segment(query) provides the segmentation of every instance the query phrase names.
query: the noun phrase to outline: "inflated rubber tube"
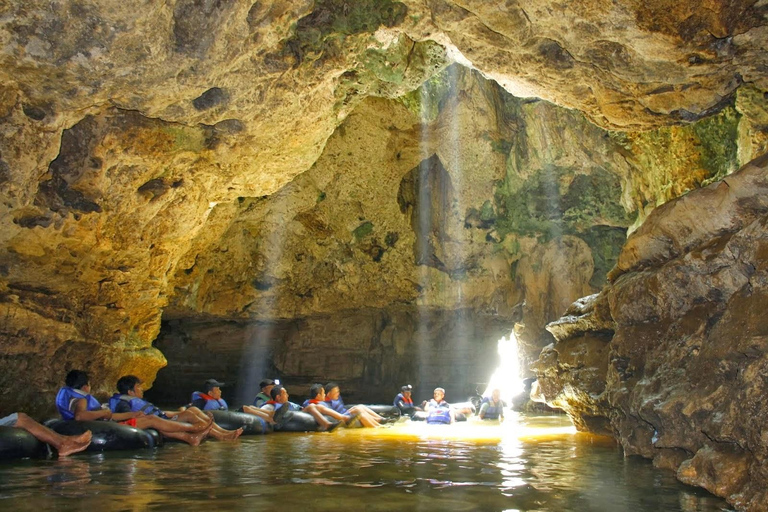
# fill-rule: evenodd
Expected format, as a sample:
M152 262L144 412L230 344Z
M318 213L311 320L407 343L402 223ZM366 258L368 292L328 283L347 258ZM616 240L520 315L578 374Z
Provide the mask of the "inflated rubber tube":
M9 427L0 427L0 460L8 460L24 458L41 458L46 457L49 453L48 445L35 438L32 434L21 428Z
M315 420L310 414L299 411L291 411L287 410L281 414L277 413L274 419L276 423L274 427L274 432L311 432L318 431L319 427Z
M426 421L428 414L427 412L417 411L411 417L411 421ZM467 421L467 417L461 413L455 413L454 419L456 422Z
M79 435L90 429L92 433L92 440L86 451L95 452L119 450L127 450L153 448L162 445L162 438L157 431L150 429L144 430L108 421L67 421L59 420L47 425L54 431L63 435Z
M456 410L461 409L466 409L464 408L471 410L471 412L466 414L473 415L476 411L476 407L472 404L471 400L466 402L454 403L453 402L450 404L452 409Z
M259 435L268 433L272 431L272 426L258 416L241 412L222 410L215 410L211 411L215 422L221 427L228 430L235 430L243 427L243 435Z
M365 406L381 416L388 419L398 419L402 414L399 408L393 405L379 404L375 404L371 405L365 404ZM354 406L350 406L347 408L351 408Z

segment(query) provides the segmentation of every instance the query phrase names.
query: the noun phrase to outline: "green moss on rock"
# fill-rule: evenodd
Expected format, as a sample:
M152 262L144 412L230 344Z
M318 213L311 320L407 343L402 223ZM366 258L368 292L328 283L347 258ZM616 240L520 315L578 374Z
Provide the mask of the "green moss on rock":
M354 229L352 233L356 240L361 240L369 235L373 232L373 223L369 221L365 221L356 228Z
M418 89L399 98L402 104L415 115L420 117L423 123L429 123L435 121L449 98L455 95L457 86L456 72L455 64L435 75L422 84Z
M299 63L310 55L322 56L328 52L334 54L336 45L335 40L347 36L366 33L373 33L381 26L393 27L402 23L407 14L406 4L390 0L358 0L351 2L344 0L317 0L312 12L298 21L293 37L286 42L286 50L293 53Z
M693 132L699 140L700 146L700 166L709 172L709 177L703 181L702 186L723 178L738 168L738 127L740 116L734 107L728 107L717 115L696 122L692 127Z

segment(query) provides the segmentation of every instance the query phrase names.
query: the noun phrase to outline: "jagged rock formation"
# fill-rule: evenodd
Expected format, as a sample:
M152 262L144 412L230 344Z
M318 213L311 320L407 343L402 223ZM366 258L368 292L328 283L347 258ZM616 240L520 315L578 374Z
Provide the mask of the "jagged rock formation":
M681 481L703 487L745 510L766 510L768 474L764 471L767 455L764 432L768 411L764 400L768 370L768 327L763 312L768 283L766 256L768 240L768 155L764 155L730 177L658 207L624 245L610 285L599 294L574 305L564 319L549 325L558 342L544 350L536 365L541 399L566 410L581 428L609 433L619 438L626 453L652 458L657 465L675 469Z
M207 371L235 372L244 397L260 367L243 363L242 354L300 383L332 375L352 387L390 386L420 370L421 385L447 384L450 392L463 392L491 370L494 340L517 323L525 357L532 360L551 338L544 327L578 297L598 293L615 264L614 288L651 261L661 242L645 219L659 205L726 176L768 149L765 2L590 1L556 5L545 1L346 0L229 2L186 0L132 2L32 1L0 5L0 356L4 407L43 412L68 367L90 370L98 392L109 392L117 375L131 372L151 383L170 357L164 385L186 389ZM601 414L604 397L599 376L612 371L603 363L615 317L611 296L603 293L594 307L613 316L597 330L585 319L577 329L590 350L572 342L570 397L559 404L588 404L576 415L584 428L615 432L620 420ZM343 370L331 374L317 347L337 348ZM711 458L703 450L684 472L703 472ZM704 243L695 230L680 236L694 245ZM639 233L618 260L627 231ZM630 400L621 414L638 414L639 406ZM643 315L639 298L626 315ZM669 257L686 254L686 245L670 249ZM703 311L710 303L689 297ZM637 294L654 292L637 284Z

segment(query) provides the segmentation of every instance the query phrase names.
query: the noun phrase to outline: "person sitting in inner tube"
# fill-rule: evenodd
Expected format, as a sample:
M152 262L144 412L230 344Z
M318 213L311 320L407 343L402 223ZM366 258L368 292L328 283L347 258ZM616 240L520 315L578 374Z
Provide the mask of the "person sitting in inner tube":
M496 420L503 421L504 417L504 413L503 411L506 406L506 403L500 399L500 389L493 389L491 398L485 397L482 401L478 415L481 419Z
M89 378L86 372L78 370L72 370L67 375L65 379L66 386L59 391L56 398L56 406L64 420L89 421L97 420L118 421L141 429L152 428L167 437L178 439L193 445L198 445L207 434L206 429L190 429L184 424L180 424L168 421L155 416L147 416L143 411L134 411L114 412L109 409L103 409L100 404L92 395L88 394L90 390Z
M204 392L193 391L191 404L190 405L202 410L229 410L227 402L222 397L222 393L221 389L225 384L214 379L207 379L203 385ZM268 422L272 423L272 419L268 414L256 407L244 405L241 410L245 413L258 416Z
M243 428L232 431L223 429L214 422L212 418L196 407L182 408L175 411L162 411L151 403L143 399L143 389L141 380L137 377L129 374L120 378L117 383L118 392L109 399L110 410L114 413L120 413L134 411L142 411L147 416L136 418L140 426L143 418L157 418L171 423L161 423L163 430L174 424L178 430L178 425L182 426L181 431L191 433L203 431L208 435L219 440L235 440L242 434ZM165 435L165 431L157 430ZM142 427L138 428L156 428L154 427Z
M136 418L145 414L141 412L130 412L114 414L106 405L102 405L96 398L89 394L91 389L88 373L80 370L70 370L65 378L65 386L59 389L55 401L57 409L64 420L91 421L99 420L114 421L137 428Z
M375 412L364 405L356 405L348 409L345 406L340 394L340 388L338 384L333 381L325 385L325 402L328 407L341 414L348 415L357 416L361 425L365 427L379 427L383 418Z
M455 422L455 414L449 403L444 400L445 394L445 389L438 387L433 391L433 399L428 402L425 407L425 410L428 414L426 420L427 423L434 424L449 424Z
M315 383L310 387L309 398L301 406L306 407L313 405L318 408L321 413L325 416L329 416L348 426L352 424L356 420L358 416L348 412L345 414L340 413L330 408L325 400L326 398L324 386L319 383Z
M289 395L286 389L280 385L274 385L271 391L271 399L260 409L270 414L270 419L274 421L274 416L281 408L286 407L293 411L301 411L312 415L315 421L318 425L320 431L333 431L340 423L332 423L325 418L318 408L313 403L303 408L293 403L288 401Z
M67 436L59 434L39 423L26 414L21 412L17 412L4 417L0 417L0 427L12 427L25 430L40 441L48 444L55 448L59 457L64 457L84 450L90 445L93 433L89 430L81 434L74 436Z
M412 386L408 384L401 387L401 392L395 398L393 404L395 406L400 410L402 414L410 416L417 411L423 411L422 407L415 406L412 399Z
M214 379L209 379L205 381L202 392L198 391L193 392L190 405L194 406L202 410L228 410L228 404L222 397L221 389L225 384Z
M259 383L260 391L255 398L253 404L254 407L260 408L269 401L272 400L270 393L274 386L280 384L279 380L275 381L271 379L264 379Z

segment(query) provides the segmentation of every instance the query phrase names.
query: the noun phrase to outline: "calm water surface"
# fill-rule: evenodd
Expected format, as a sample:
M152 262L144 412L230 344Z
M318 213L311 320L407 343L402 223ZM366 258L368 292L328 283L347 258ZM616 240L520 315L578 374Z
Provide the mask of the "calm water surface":
M403 423L380 429L340 429L332 433L284 434L242 438L235 443L207 442L197 448L175 443L156 450L77 455L61 460L30 460L0 463L0 510L286 510L325 511L358 510L383 511L401 510L496 511L712 511L729 510L725 502L699 489L688 487L676 481L672 472L655 469L649 461L625 457L611 440L573 432L565 416L520 417L499 426L467 423L450 426Z

